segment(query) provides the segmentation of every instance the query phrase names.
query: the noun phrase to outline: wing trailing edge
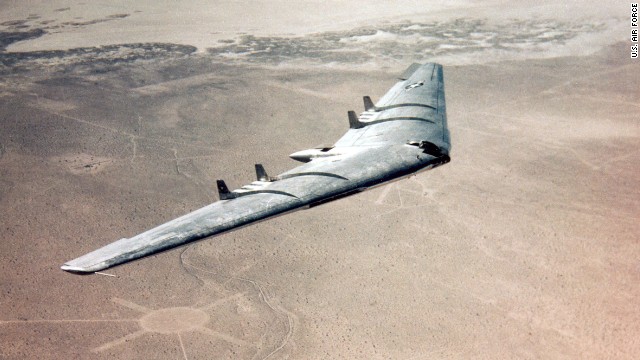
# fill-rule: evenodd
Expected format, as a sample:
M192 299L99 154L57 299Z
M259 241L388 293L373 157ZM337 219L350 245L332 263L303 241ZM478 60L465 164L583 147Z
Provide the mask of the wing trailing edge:
M410 78L419 68L423 66L423 65L417 63L413 63L408 67L398 79L401 80L406 80Z

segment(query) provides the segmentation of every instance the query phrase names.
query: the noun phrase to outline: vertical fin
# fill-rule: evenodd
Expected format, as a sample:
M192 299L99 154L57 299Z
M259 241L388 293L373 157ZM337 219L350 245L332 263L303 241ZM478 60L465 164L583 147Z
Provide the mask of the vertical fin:
M268 182L274 180L270 177L269 177L262 164L255 164L256 176L258 181Z
M216 180L217 186L218 191L220 200L227 200L235 198L235 194L229 191L228 187L227 186L223 180Z
M359 121L359 120L355 112L353 111L348 111L348 115L350 127L352 129L357 129L363 127L365 124Z
M375 112L375 107L370 97L368 96L364 96L363 98L364 102L364 106L366 111L374 110Z

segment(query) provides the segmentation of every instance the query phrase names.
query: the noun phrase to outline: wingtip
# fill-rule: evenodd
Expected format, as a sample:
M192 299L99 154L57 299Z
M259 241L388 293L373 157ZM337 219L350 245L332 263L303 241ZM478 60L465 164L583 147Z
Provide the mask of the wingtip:
M66 264L65 264L60 267L64 271L76 274L92 274L93 272L94 271L90 271L85 268L83 268Z

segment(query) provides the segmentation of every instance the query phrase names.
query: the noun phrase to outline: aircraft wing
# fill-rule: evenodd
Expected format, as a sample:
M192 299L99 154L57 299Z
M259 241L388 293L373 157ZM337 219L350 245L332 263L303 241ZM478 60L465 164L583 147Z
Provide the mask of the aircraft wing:
M364 97L365 111L358 116L352 110L348 113L350 130L331 147L303 150L290 155L294 159L306 163L275 177L269 177L261 165L256 165L257 181L230 192L225 183L218 179L218 189L221 200L135 236L119 240L64 264L61 269L76 273L91 273L231 230L296 210L306 209L438 166L449 162L450 139L447 127L442 66L432 63L411 65L392 88L374 105L369 97Z

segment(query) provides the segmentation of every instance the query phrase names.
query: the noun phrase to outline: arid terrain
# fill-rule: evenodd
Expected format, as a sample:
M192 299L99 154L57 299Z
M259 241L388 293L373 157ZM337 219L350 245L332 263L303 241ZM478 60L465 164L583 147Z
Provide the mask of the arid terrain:
M520 7L497 18L488 17L492 8L480 8L476 16L453 15L454 2L437 18L369 10L363 16L367 23L344 20L351 6L342 9L340 27L316 17L309 20L322 31L290 35L304 25L299 21L280 28L252 24L264 31L249 31L236 19L211 42L167 39L149 32L123 39L89 41L93 27L114 27L152 14L105 7L83 17L57 0L46 9L4 12L0 33L0 359L471 359L636 359L640 353L640 189L640 62L630 60L623 15L605 15L592 21L575 21L551 12L528 18ZM301 211L85 277L60 271L62 263L123 237L128 237L217 200L216 178L235 188L254 180L254 163L261 163L274 175L297 165L287 154L336 140L348 129L347 110L362 111L362 95L380 98L409 63L437 60L444 65L447 109L453 147L451 163L415 177L305 211Z

